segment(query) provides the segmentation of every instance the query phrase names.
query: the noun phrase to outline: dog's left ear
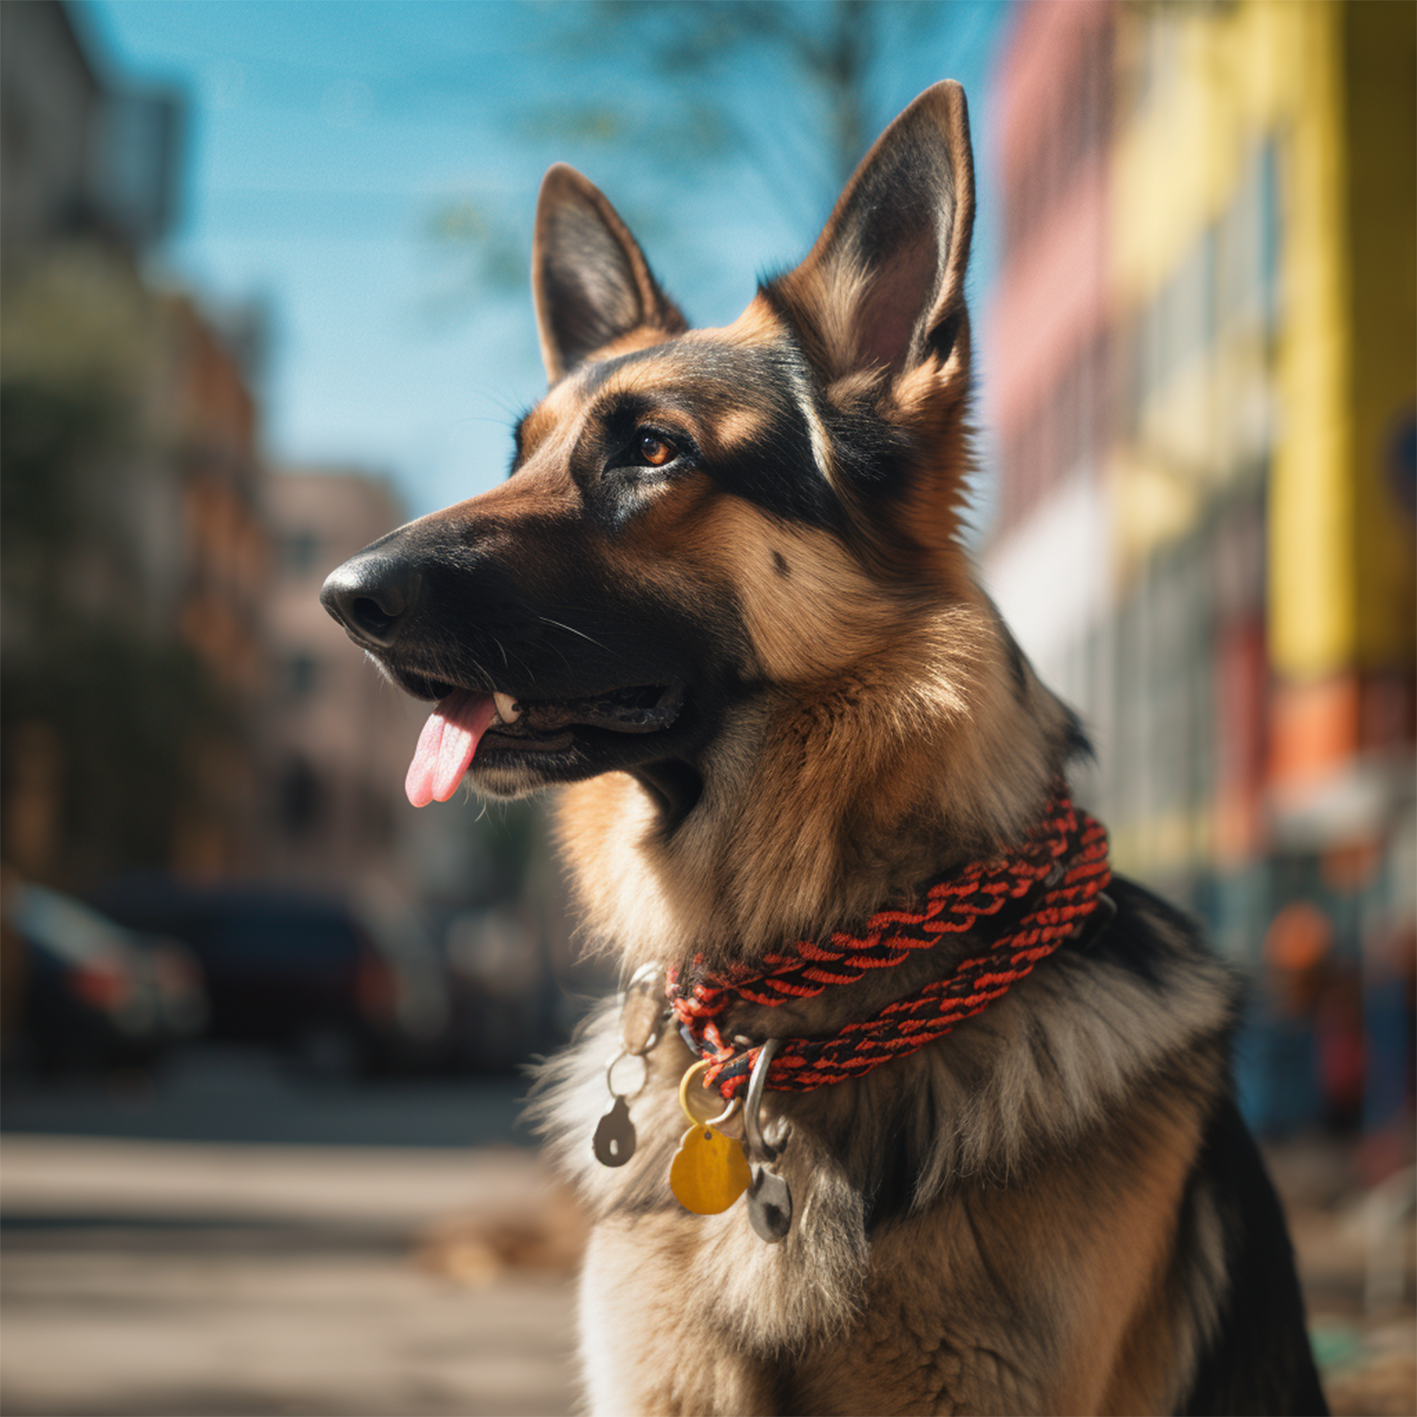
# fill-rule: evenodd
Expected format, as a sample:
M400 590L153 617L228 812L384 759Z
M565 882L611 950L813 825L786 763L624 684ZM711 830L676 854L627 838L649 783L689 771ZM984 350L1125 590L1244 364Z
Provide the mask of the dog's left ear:
M773 283L771 292L802 338L807 355L827 382L858 372L886 370L893 379L933 359L942 369L962 336L967 344L964 286L974 214L973 169L966 99L960 84L946 80L925 91L887 128L853 174L811 252L799 267Z
M543 359L549 382L554 385L594 350L601 348L644 326L669 336L687 328L681 312L661 291L637 242L603 193L572 167L559 162L548 170L540 189L533 241L533 292Z

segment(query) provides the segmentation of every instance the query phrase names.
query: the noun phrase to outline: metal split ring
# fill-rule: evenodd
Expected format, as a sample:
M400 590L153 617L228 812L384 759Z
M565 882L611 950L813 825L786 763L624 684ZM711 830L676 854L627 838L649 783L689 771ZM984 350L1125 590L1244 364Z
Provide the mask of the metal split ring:
M715 1117L701 1120L694 1115L688 1104L688 1088L691 1081L710 1066L710 1060L706 1059L692 1065L684 1074L679 1087L679 1103L684 1114L693 1126L718 1126L733 1117L740 1107L740 1099L735 1098L730 1101L724 1111Z
M649 1064L645 1055L649 1050L648 1045L643 1052L633 1052L623 1049L613 1056L608 1062L605 1075L607 1088L612 1098L623 1098L627 1103L635 1099L644 1091L649 1079ZM613 1079L614 1070L618 1064L627 1058L637 1058L642 1064L642 1075L637 1086L626 1092L617 1091Z

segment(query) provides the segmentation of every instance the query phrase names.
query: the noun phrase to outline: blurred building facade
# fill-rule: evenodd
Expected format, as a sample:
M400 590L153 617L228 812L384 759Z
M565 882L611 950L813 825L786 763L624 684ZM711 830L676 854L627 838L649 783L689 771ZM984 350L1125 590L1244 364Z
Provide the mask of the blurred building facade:
M100 74L76 25L73 10L58 0L26 0L0 7L0 129L3 133L5 200L0 216L0 241L12 256L20 249L79 235L96 235L135 254L159 239L173 223L179 191L176 179L185 115L181 95L169 89L116 84Z
M319 603L320 587L331 568L407 519L405 511L386 479L353 469L283 469L270 478L269 502L277 546L268 618L273 669L266 735L272 770L269 809L276 849L270 865L277 871L330 885L385 877L393 887L410 884L405 839L417 824L403 793L403 781L426 707L420 707L376 673Z
M989 410L1002 446L1001 510L985 575L1040 670L1085 716L1100 752L1082 787L1110 823L1118 866L1164 888L1206 916L1225 952L1269 981L1250 1097L1257 1119L1280 1128L1324 1111L1377 1124L1401 1112L1408 1085L1414 858L1414 623L1413 418L1417 387L1417 38L1411 6L1242 0L1226 5L1087 3L1021 7L999 70L997 93L1008 245L990 325L1000 379ZM1094 122L1092 93L1109 90L1106 121ZM1294 970L1326 986L1293 992Z
M260 610L266 539L258 412L245 371L192 299L156 290L142 272L144 257L169 228L179 204L183 101L173 90L138 90L101 71L70 8L53 0L0 5L0 198L3 274L0 469L3 480L1 611L4 630L3 851L27 875L76 886L123 867L165 865L215 874L251 863L259 841L259 750L254 714L265 685Z
M1110 288L1111 150L1116 14L1108 0L1078 0L1077 4L1033 6L1023 13L1000 60L996 158L1004 200L1004 253L995 298L987 317L993 350L986 412L998 436L1003 470L987 569L1012 625L1048 681L1076 699L1079 678L1096 675L1100 692L1088 695L1089 707L1107 713L1106 669L1093 647L1105 638L1115 598L1111 551L1114 515L1106 471L1110 447L1114 368L1114 321ZM1095 731L1111 725L1099 715Z

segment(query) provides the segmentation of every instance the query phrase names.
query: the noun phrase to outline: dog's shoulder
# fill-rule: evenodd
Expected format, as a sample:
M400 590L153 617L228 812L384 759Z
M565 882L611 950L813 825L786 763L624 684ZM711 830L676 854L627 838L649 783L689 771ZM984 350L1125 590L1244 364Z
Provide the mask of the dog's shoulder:
M1232 1096L1225 1096L1211 1114L1186 1201L1188 1215L1208 1214L1201 1226L1181 1226L1180 1237L1194 1246L1201 1235L1214 1253L1209 1265L1223 1273L1223 1285L1215 1295L1213 1316L1183 1411L1188 1414L1266 1411L1324 1415L1328 1410L1306 1334L1304 1307L1283 1210L1259 1150Z

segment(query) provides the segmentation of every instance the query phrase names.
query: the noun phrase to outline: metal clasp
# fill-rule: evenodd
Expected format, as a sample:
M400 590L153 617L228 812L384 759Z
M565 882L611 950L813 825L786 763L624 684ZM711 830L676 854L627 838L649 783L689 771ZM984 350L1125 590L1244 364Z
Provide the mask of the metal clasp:
M744 1108L744 1133L750 1152L769 1162L776 1159L783 1147L770 1145L763 1134L759 1122L760 1107L772 1061L781 1046L781 1039L769 1038L762 1044L751 1074Z

